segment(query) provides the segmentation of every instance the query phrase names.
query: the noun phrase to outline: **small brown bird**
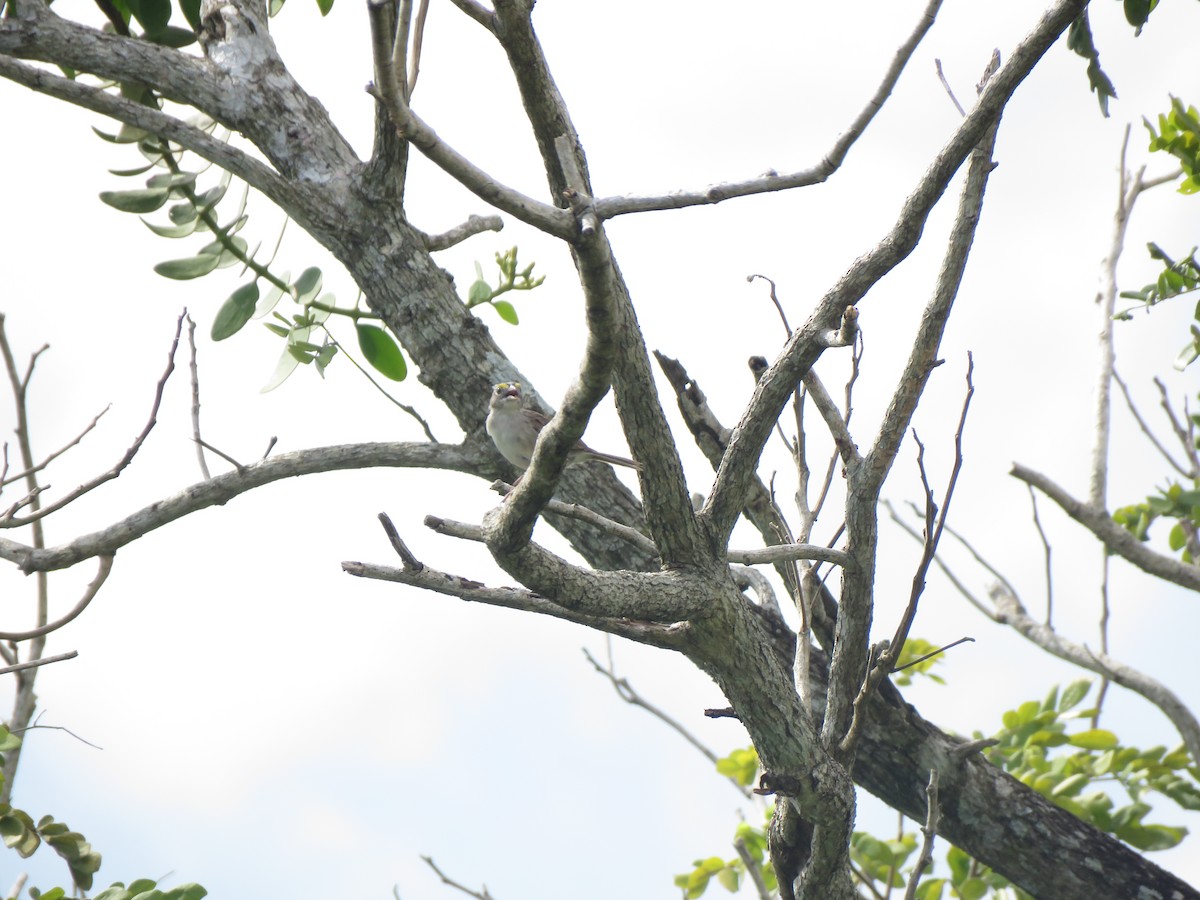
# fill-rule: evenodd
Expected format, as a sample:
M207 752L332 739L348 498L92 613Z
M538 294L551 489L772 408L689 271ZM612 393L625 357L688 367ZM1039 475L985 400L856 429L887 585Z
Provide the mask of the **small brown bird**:
M502 456L515 466L523 470L528 468L538 436L549 420L543 413L524 407L520 382L502 382L494 386L491 397L489 413L486 422L486 429ZM640 465L631 459L595 451L579 440L568 453L567 464L596 460L640 470Z

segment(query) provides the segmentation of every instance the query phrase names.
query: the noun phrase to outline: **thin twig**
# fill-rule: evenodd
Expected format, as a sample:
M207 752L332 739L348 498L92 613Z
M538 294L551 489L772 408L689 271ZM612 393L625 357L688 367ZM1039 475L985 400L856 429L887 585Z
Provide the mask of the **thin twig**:
M619 697L626 703L644 710L675 731L715 766L720 758L679 722L659 708L645 700L632 686L627 679L616 675L611 636L606 639L608 666L603 666L597 661L586 647L582 648L585 657L595 670L606 677ZM727 780L746 798L753 796L749 789L730 776Z
M962 117L966 117L966 111L956 97L943 72L942 62L940 58L935 58L935 67L937 75L947 94L954 106Z
M211 475L204 455L200 429L200 402L197 351L195 336L196 325L185 309L185 316L188 323L189 365L191 378L192 400L191 414L193 430L193 436L202 477L206 480L210 479Z
M1126 407L1134 418L1143 434L1169 465L1182 475L1189 478L1195 478L1195 470L1190 470L1185 466L1178 462L1159 440L1148 424L1141 415L1127 385L1114 367L1112 376L1122 391L1126 403ZM1179 437L1179 430L1175 433Z
M247 467L239 462L231 456L210 444L197 437L193 439L201 447L208 450L221 458L233 466L238 473L243 473Z
M393 548L401 559L405 567L419 571L425 567L415 556L400 537L398 532L390 518L386 513L379 513L378 517Z
M70 449L79 444L86 435L96 428L100 420L111 408L111 403L93 417L88 425L66 444L48 455L30 470L24 471L10 475L6 474L0 478L0 491L7 485L24 479L29 475L44 471L50 463ZM7 470L8 465L6 444L4 464Z
M78 656L78 651L70 651L70 652L53 656L42 657L0 668L0 675L4 674L32 669L42 666L74 658ZM23 729L15 727L9 730L16 732Z
M140 449L156 423L166 383L174 369L174 357L180 341L184 317L182 313L177 321L175 333L168 354L167 366L156 385L154 398L147 423L131 445L113 467L45 507L38 507L28 516L19 518L9 517L0 520L0 527L9 528L20 527L33 523L62 508L99 486L118 477L131 462Z
M407 82L407 97L411 100L418 77L423 43L423 37L429 5L429 0L421 0L417 11L415 24L412 30L412 47L410 55Z
M941 0L931 0L920 15L914 30L896 52L889 67L874 94L851 123L837 138L829 151L818 164L808 169L782 175L773 170L761 176L737 182L728 182L693 191L673 191L664 195L637 197L614 197L595 200L595 208L601 219L632 213L653 210L678 209L696 205L717 203L730 198L807 186L823 182L839 169L849 151L886 102L913 53L933 23L941 5Z
M1188 413L1186 401L1184 419L1187 423L1186 427L1180 424L1171 405L1166 387L1158 377L1153 380L1160 393L1161 405L1194 471L1200 471L1200 448L1197 448L1194 432L1195 424Z
M1046 582L1046 626L1052 628L1053 598L1052 553L1052 548L1041 522L1035 492L1031 486L1027 485L1031 501L1033 523L1043 545L1045 578Z
M926 790L927 802L927 818L922 828L923 838L922 847L913 868L905 894L905 900L914 900L922 872L932 863L932 851L940 815L938 795L938 769L931 769Z
M750 853L743 839L739 837L734 842L734 847L742 861L746 872L754 885L760 900L773 900L773 895L768 889L763 876L761 865Z
M53 623L45 624L31 630L20 632L0 631L0 639L12 641L24 641L43 636L61 628L80 615L92 601L104 583L111 571L113 560L113 555L101 556L97 574L87 587L83 596L71 611Z
M455 881L444 874L438 867L430 856L422 855L420 858L437 874L443 883L479 900L495 900L488 891L485 884L480 892L475 891Z

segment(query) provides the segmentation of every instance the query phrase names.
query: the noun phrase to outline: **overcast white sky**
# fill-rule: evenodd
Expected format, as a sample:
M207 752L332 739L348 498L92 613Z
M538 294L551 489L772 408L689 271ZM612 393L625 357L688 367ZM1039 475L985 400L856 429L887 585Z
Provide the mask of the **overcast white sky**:
M49 729L32 734L17 783L17 805L67 820L105 854L97 885L144 876L202 882L214 896L382 896L448 897L418 856L430 853L453 877L503 898L674 896L670 878L700 856L726 854L739 811L758 817L696 753L652 719L620 703L579 652L604 653L604 638L577 628L341 575L341 560L393 561L374 515L387 510L417 555L432 565L495 584L506 581L481 552L423 529L426 513L476 522L496 500L483 483L459 475L376 470L274 485L168 527L119 552L111 579L87 614L51 639L49 652L79 651L79 659L45 669L38 684L45 718L104 749ZM936 375L916 423L935 485L948 476L968 350L975 352L975 394L952 519L1041 611L1044 563L1024 488L1005 474L1014 459L1044 471L1082 497L1090 451L1098 263L1108 245L1122 130L1133 121L1130 163L1165 172L1170 161L1147 157L1140 118L1167 108L1169 94L1200 98L1194 52L1200 6L1167 2L1136 40L1113 2L1095 5L1092 27L1120 98L1104 121L1087 89L1083 62L1058 44L1008 107L980 232ZM598 193L657 192L813 165L864 103L924 2L717 4L543 3L534 20L587 149ZM1039 1L986 6L950 0L879 118L826 186L613 222L609 229L651 347L681 359L730 426L752 390L745 358L776 353L784 335L756 272L775 278L792 324L892 224L902 199L958 118L933 72L936 57L965 103L994 46L1006 55L1038 18ZM34 441L42 454L62 445L111 402L100 428L49 473L54 490L66 490L115 461L143 425L178 314L187 304L205 335L220 301L238 284L230 272L182 285L153 275L152 263L194 251L195 243L167 243L95 199L99 191L134 186L105 172L136 165L134 151L101 143L88 128L112 124L0 82L5 183L0 227L8 334L22 356L48 341L31 393ZM362 440L420 439L420 432L340 361L322 383L306 370L276 392L260 395L280 348L254 325L230 342L199 345L205 438L237 459L256 459L275 435L281 450ZM537 157L500 52L480 29L441 0L432 5L415 107L450 142L505 182L542 197ZM972 635L942 666L948 687L917 686L908 695L923 713L949 730L993 732L1003 711L1082 675L984 620L934 575L913 633L940 643ZM479 314L542 394L556 401L578 367L582 307L565 251L511 220L502 234L480 236L440 257L465 293L475 264L514 244L548 276L543 289L516 298L520 327ZM345 0L323 21L312 4L293 0L271 26L287 62L362 154L369 153L372 107L365 7ZM855 402L856 436L869 443L933 280L953 200L931 219L925 244L860 305L867 355ZM1114 563L1112 653L1162 680L1200 709L1192 666L1196 599ZM47 523L52 545L101 526L197 480L184 372L175 373L153 436L125 475ZM722 753L747 742L738 726L700 716L723 697L683 659L619 643L620 670ZM1187 302L1118 328L1118 366L1152 417L1154 374L1178 397L1196 392L1196 373L1169 370L1191 312ZM1042 504L1055 555L1057 623L1067 636L1096 646L1098 551L1079 529ZM1124 289L1150 280L1147 239L1184 253L1195 243L1200 207L1164 187L1138 203L1120 275ZM408 183L412 221L436 233L486 208L418 158ZM917 548L893 526L882 526L878 631L889 636L908 592ZM1136 503L1166 474L1119 412L1111 498ZM1117 689L1105 722L1135 745L1178 743L1163 716ZM293 227L280 254L281 268L326 267L326 288L352 302L351 280ZM6 628L23 627L32 614L33 582L2 572ZM395 391L429 418L439 439L457 439L454 422L412 378ZM66 877L45 850L27 864L0 854L0 886L27 866L43 888ZM920 497L910 441L884 494L897 502ZM593 418L588 443L618 451L622 440L610 402ZM70 608L93 568L53 576L54 610ZM1188 846L1155 859L1200 882L1199 856ZM695 449L683 447L692 488L705 493L712 474ZM247 232L270 244L277 219L260 202ZM864 801L863 824L885 834L896 821ZM1153 820L1197 828L1197 820L1163 802ZM982 594L989 577L961 562L960 575ZM836 386L846 361L830 355L820 371ZM777 446L762 472L787 469ZM9 435L14 417L6 400L0 420Z

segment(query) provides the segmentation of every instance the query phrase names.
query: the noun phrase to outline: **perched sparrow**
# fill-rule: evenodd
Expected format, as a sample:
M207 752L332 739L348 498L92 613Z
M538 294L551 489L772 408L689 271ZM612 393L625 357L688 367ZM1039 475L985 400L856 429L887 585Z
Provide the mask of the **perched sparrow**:
M520 382L505 382L494 385L490 403L490 408L485 428L503 457L522 471L528 468L538 436L549 420L541 412L523 407ZM592 460L638 469L640 465L632 460L595 451L580 441L568 452L567 464Z

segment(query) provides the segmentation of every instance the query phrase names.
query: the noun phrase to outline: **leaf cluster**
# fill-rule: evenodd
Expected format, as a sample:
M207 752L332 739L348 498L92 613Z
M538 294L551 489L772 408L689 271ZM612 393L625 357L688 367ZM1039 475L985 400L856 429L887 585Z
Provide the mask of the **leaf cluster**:
M689 900L701 897L707 890L711 882L715 881L731 893L738 892L747 877L746 863L740 855L730 859L714 856L694 861L692 871L676 875L673 883L683 891L683 896ZM779 886L768 853L767 826L757 827L743 821L736 828L734 842L739 843L755 868L759 872L768 891L774 893ZM766 810L766 822L770 820L773 810L773 805Z
M81 890L91 889L94 874L100 869L101 856L80 833L72 831L65 823L55 821L52 816L44 815L36 821L25 811L14 807L7 803L0 803L0 837L7 848L14 850L23 858L28 858L44 844L52 848L66 862L74 885ZM0 767L4 761L2 754L20 747L21 740L0 723Z
M1197 554L1194 549L1200 523L1200 484L1186 490L1180 483L1172 483L1157 494L1148 496L1145 502L1121 507L1112 512L1114 521L1125 528L1140 541L1148 541L1150 527L1157 518L1175 519L1168 536L1168 543L1171 550L1180 553L1183 562L1194 563ZM1200 416L1192 415L1193 423L1200 425Z
M535 262L518 271L517 255L518 251L515 246L503 253L497 252L494 259L501 274L495 288L484 277L482 267L476 262L476 279L470 287L468 293L467 308L471 309L489 303L503 320L513 325L517 325L519 321L515 308L509 301L495 299L510 291L528 291L536 288L544 282L545 277L532 278Z
M1168 797L1187 810L1200 810L1200 773L1182 746L1168 753L1164 746L1145 750L1122 745L1116 733L1096 727L1068 734L1066 721L1093 716L1094 710L1073 711L1089 693L1092 682L1084 678L1070 684L1060 692L1056 686L1042 702L1029 701L1003 715L1004 728L994 736L998 743L987 751L988 759L1052 802L1142 851L1161 850L1176 846L1188 832L1182 827L1145 823L1145 818L1153 809L1146 799L1155 793ZM1121 788L1131 802L1117 807L1110 791L1101 788ZM1055 753L1056 748L1070 748L1070 752Z

